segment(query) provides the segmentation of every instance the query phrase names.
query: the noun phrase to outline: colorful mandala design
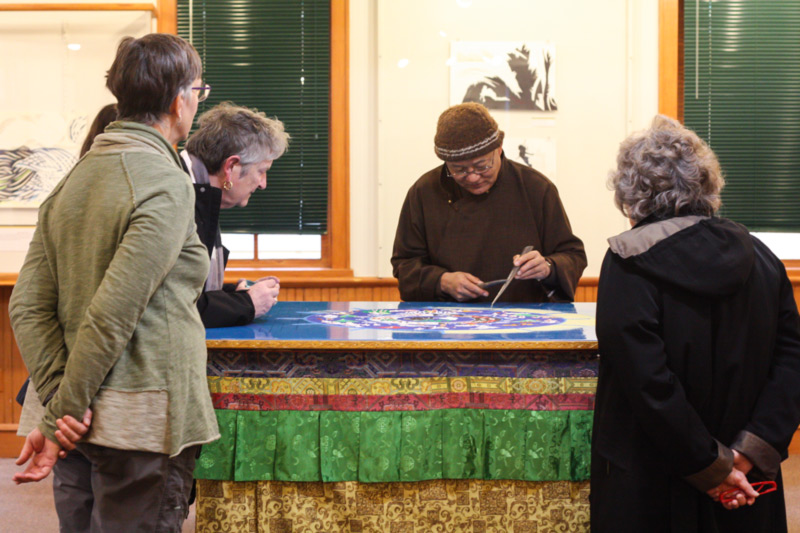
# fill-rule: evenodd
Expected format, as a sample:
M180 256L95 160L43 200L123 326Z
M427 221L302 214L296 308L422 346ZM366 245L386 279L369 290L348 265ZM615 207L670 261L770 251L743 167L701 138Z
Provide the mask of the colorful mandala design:
M561 313L546 310L438 307L409 309L353 309L345 311L330 311L307 316L306 320L313 323L353 328L384 329L398 331L420 332L424 331L475 332L492 332L514 330L526 330L559 327L574 327L572 319L582 320L588 318L580 315Z

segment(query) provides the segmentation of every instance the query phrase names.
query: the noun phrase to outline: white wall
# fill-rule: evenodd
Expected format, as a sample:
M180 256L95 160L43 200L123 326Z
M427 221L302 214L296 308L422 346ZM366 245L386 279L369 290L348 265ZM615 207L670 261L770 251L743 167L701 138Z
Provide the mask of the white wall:
M449 104L449 71L444 64L450 54L450 41L548 41L556 45L559 111L533 126L538 135L555 137L557 145L557 184L575 230L586 244L590 264L585 275L597 275L608 237L625 229L627 223L612 205L610 192L605 189L605 176L612 167L618 143L631 132L644 127L657 109L657 0L550 0L350 0L350 114L351 264L357 276L391 276L390 256L399 209L408 188L421 174L439 164L431 145L438 116ZM6 225L35 222L35 210L0 210L0 272L17 272L24 256L26 234ZM502 127L508 129L516 118L495 114ZM411 61L405 69L396 68L400 57Z
M606 239L629 226L613 205L611 194L605 187L606 174L613 167L619 142L632 132L645 127L657 111L658 83L657 0L574 0L557 2L540 0L351 0L350 54L351 110L351 262L357 276L391 276L390 258L398 214L407 189L420 175L441 163L432 152L437 116L450 105L448 60L451 41L541 41L556 45L557 112L534 117L528 112L492 112L505 132L525 130L536 136L556 139L557 175L553 177L577 235L584 239L590 264L584 275L597 276L606 247ZM408 59L407 67L398 68L399 59Z
M70 126L80 125L79 119L84 119L83 128L88 127L97 111L115 99L105 87L105 72L113 60L119 40L126 35L142 35L150 29L155 30L155 19L149 12L91 11L5 11L0 20L0 79L0 149L11 149L23 145L33 148L56 146L72 151L77 155L85 132ZM37 209L28 207L10 207L3 205L0 209L0 272L19 272L37 219ZM67 43L80 43L82 48L76 51L67 49ZM101 3L98 0L80 3ZM5 0L0 3L15 3Z

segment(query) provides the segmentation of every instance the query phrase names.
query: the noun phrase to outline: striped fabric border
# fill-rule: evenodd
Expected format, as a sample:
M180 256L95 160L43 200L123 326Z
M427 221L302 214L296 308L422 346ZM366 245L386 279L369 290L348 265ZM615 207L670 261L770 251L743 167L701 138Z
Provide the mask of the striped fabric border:
M281 350L270 351L252 350L214 350L207 366L207 376L246 378L380 378L486 376L524 378L571 377L597 378L598 363L596 352L546 351L478 351L474 352L420 351L304 351Z
M595 396L590 394L523 394L467 393L408 394L384 395L288 395L215 393L211 395L214 408L227 410L272 411L284 410L293 411L424 411L442 409L510 409L544 411L573 410L593 410Z
M355 378L249 378L207 377L211 394L306 395L391 395L414 394L453 393L548 394L594 394L596 389L596 378L568 377L522 378L483 376L449 377L415 377L365 379Z

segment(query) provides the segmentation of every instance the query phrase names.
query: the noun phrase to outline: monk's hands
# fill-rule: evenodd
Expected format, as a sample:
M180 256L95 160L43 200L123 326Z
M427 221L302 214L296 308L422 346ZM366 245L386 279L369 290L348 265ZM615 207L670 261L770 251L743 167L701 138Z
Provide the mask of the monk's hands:
M752 488L745 475L753 468L752 462L745 456L733 449L734 459L734 468L725 480L718 486L706 492L713 499L718 501L720 494L728 490L734 489L738 489L733 500L726 503L721 503L725 508L729 510L738 508L744 505L752 505L758 496L758 492Z
M60 449L59 445L45 437L37 427L28 434L20 454L16 462L17 465L22 465L28 463L24 471L14 474L12 480L17 484L40 481L48 476L57 460Z
M548 277L551 273L552 267L543 255L537 250L533 250L522 255L515 255L513 262L514 266L521 266L514 279L531 279L542 280Z
M460 302L488 296L488 292L477 285L483 282L474 275L464 272L447 272L442 275L439 282L441 290L455 299Z

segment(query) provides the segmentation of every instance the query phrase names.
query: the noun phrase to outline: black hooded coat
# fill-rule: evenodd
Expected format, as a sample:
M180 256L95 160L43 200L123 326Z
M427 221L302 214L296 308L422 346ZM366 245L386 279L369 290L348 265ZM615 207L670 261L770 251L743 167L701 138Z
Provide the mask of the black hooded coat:
M661 532L787 531L780 466L800 419L800 319L784 264L742 226L726 219L690 216L640 222L635 228L611 239L600 275L597 308L597 333L601 358L592 441L591 504L592 532ZM724 480L732 468L732 448L745 454L756 466L748 476L749 480L775 479L779 491L759 497L753 506L728 511L704 493Z

